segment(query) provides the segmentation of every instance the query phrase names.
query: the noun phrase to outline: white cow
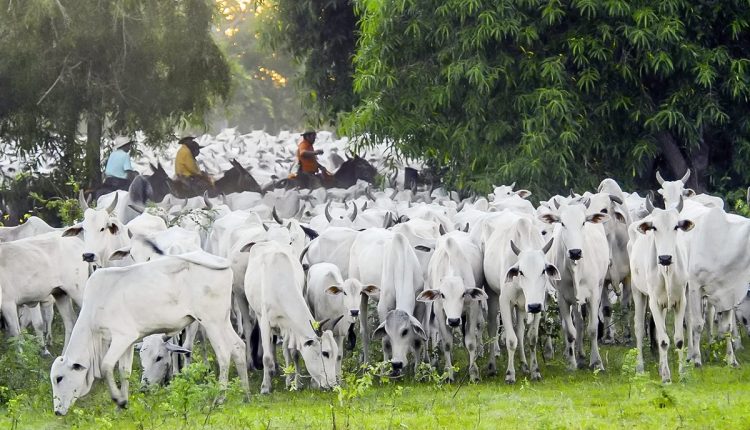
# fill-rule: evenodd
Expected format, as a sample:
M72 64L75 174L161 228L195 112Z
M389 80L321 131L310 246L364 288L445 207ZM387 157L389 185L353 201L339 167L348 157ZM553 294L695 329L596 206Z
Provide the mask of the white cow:
M200 321L214 350L219 366L219 383L226 388L230 359L234 360L244 389L249 392L243 343L233 330L230 321L231 291L231 272L228 260L200 251L167 257L127 267L96 270L87 282L83 306L71 338L70 344L63 354L54 361L50 372L55 413L64 416L76 400L89 392L95 379L103 376L107 381L112 399L121 407L126 407L128 399L128 381L132 366L133 344L138 340L157 331L177 332L193 321ZM118 389L113 373L114 366L118 361L121 385Z
M136 350L138 350L142 368L141 383L143 387L165 384L177 373L179 367L177 362L179 354L189 355L191 350L175 344L171 342L172 337L162 333L145 336L142 342L136 345Z
M353 229L346 227L330 227L322 231L318 237L310 242L302 253L302 258L306 257L310 265L326 262L331 263L337 266L343 278L349 278L349 272L350 250L359 232Z
M326 320L334 320L343 315L343 318L332 331L338 347L337 368L337 376L341 379L341 366L344 352L343 341L352 327L358 320L361 295L372 296L378 294L378 288L373 285L364 285L356 279L349 278L344 281L337 266L330 263L318 263L310 267L307 274L306 300L314 317L319 321Z
M678 202L680 197L699 203L710 208L714 207L720 209L724 209L724 202L721 198L704 194L696 194L694 190L689 188L685 188L691 173L689 169L681 179L674 181L665 181L657 170L656 174L656 178L661 188L657 191L664 197L665 207L674 207Z
M32 216L22 224L12 227L0 227L0 242L8 242L16 240L35 236L41 234L47 233L57 230L50 226L44 221L36 216Z
M663 382L671 382L671 374L668 363L669 338L666 331L666 313L670 308L674 308L674 342L678 353L680 370L683 365L684 323L687 306L686 285L688 280L687 259L683 242L678 240L678 230L685 232L690 231L694 225L691 220L681 219L682 199L680 198L677 207L665 210L652 208L650 200L646 203L651 211L650 215L632 224L629 229L630 239L630 257L635 315L636 346L638 351L637 370L642 373L644 369L642 352L644 329L645 308L648 303L654 321L656 338L659 346L659 370Z
M469 373L472 381L479 380L479 370L476 364L477 353L482 340L481 336L483 331L484 323L480 301L487 300L487 295L481 287L483 283L482 256L478 247L472 243L466 232L454 231L443 236L437 241L436 248L429 265L427 284L427 288L417 297L417 301L432 302L441 339L441 346L445 359L445 368L450 381L454 378L451 356L453 336L451 329L464 325L464 343L469 353Z
M297 362L297 351L301 352L307 369L315 382L322 388L328 388L336 385L336 363L338 355L338 348L331 331L322 323L318 332L314 327L315 321L303 297L304 277L303 269L290 245L270 241L246 245L245 251L249 252L248 267L254 268L245 275L245 294L250 307L257 316L263 350L264 377L261 387L261 393L266 394L271 391L271 378L275 368L275 343L271 340L275 330L284 338L284 354L288 366L291 357ZM299 366L295 364L295 370L299 373Z
M118 201L117 194L108 208L104 209L94 209L88 207L81 192L79 199L81 206L84 210L84 217L83 221L64 230L63 236L77 236L82 237L84 243L82 255L83 261L99 267L106 267L110 264L109 257L114 251L129 245L130 239L125 227L112 213Z
M131 240L130 246L115 251L109 258L110 261L122 259L128 256L136 263L142 263L159 256L158 252L162 252L167 255L175 255L200 250L200 237L198 233L190 231L178 226L173 226L166 230L146 235L135 235Z
M565 351L571 370L578 367L577 357L582 360L584 356L583 350L584 322L580 307L587 305L588 316L587 333L591 342L590 367L603 371L603 364L599 353L597 335L599 305L610 258L605 232L600 224L609 219L608 215L600 213L586 215L587 205L572 201L556 209L558 213L552 212L541 215L540 220L550 224L557 224L553 233L554 243L551 252L551 261L559 269L561 279L555 282L566 347ZM575 317L575 325L571 316L571 311Z

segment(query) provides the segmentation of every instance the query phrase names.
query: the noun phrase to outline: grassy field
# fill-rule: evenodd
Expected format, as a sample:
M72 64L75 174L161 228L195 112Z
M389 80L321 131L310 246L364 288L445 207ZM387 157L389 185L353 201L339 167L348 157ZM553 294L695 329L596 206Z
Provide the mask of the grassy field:
M259 396L260 373L251 374L252 399L247 404L234 382L223 405L215 405L213 401L218 392L210 367L199 363L168 387L147 393L131 392L129 409L120 411L112 404L104 384L98 381L92 393L83 399L64 417L53 416L48 371L52 359L39 357L31 343L26 342L23 353L5 343L0 352L0 429L7 429L176 429L189 428L256 429L279 428L297 429L344 428L523 428L544 429L591 428L707 428L750 429L750 367L729 368L722 364L718 347L709 348L706 366L700 369L689 368L683 376L677 375L676 358L672 359L674 383L667 385L659 383L654 356L646 354L648 374L633 375L634 355L625 347L603 347L606 372L594 373L587 370L567 371L560 357L542 365L543 381L531 383L521 373L515 386L505 384L501 376L489 378L484 371L482 382L475 384L466 383L464 368L459 371L455 384L443 384L435 371L422 372L423 382L415 382L411 376L403 380L390 380L362 370L348 375L348 382L339 392L322 392L305 389L290 392L284 388L282 378L277 378L273 395ZM742 350L737 357L742 364L750 361L750 352ZM131 386L138 387L138 371L134 371ZM465 365L465 359L458 359L459 366ZM504 369L504 355L498 364ZM350 358L349 368L357 368Z

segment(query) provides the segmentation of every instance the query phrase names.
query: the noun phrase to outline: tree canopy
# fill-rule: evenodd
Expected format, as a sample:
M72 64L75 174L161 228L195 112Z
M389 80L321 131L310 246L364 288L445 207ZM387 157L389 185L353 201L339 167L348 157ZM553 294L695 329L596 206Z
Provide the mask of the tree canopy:
M127 134L141 129L153 144L171 137L175 127L190 121L202 123L204 115L216 100L228 94L230 82L229 66L210 34L215 4L206 0L152 1L106 1L83 0L64 3L52 0L31 0L23 2L12 2L0 9L0 90L3 97L0 106L0 139L17 142L23 150L42 146L61 153L64 168L75 169L81 152L85 154L84 175L93 186L100 181L100 144L103 130ZM87 142L85 147L76 144L79 123L87 123Z
M485 189L493 182L520 182L543 191L559 193L572 185L594 187L602 177L614 176L629 186L651 184L655 167L666 168L664 175L682 176L688 166L694 170L692 186L698 188L732 186L750 180L750 129L747 116L750 87L749 2L745 0L703 1L545 0L358 0L354 3L360 19L353 88L362 100L342 123L345 134L363 136L362 144L387 140L408 157L426 157L438 165L450 167L450 180L458 185Z

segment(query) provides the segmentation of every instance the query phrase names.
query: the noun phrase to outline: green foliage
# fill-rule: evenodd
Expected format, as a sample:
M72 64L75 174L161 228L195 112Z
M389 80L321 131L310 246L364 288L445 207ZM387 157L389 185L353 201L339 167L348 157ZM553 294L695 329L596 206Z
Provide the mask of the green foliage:
M188 366L171 381L169 388L166 403L162 405L164 409L180 420L186 425L191 419L191 414L198 413L206 416L206 421L215 410L218 404L222 402L221 395L221 390L215 376L205 362L195 361Z
M83 211L77 198L67 198L55 197L47 199L35 192L31 192L30 195L35 201L41 204L47 209L54 212L61 221L63 225L70 225L74 224L76 220L82 219L83 215ZM77 196L81 187L71 175L65 184L72 190L68 195Z
M23 333L20 337L2 339L4 344L0 349L0 369L4 369L0 374L0 407L5 406L17 412L21 403L26 403L29 399L23 396L46 394L50 390L47 360L42 357L41 340L32 335Z
M587 0L568 2L533 0L520 1L452 0L438 3L425 0L357 0L354 6L360 19L353 86L361 101L343 121L341 134L360 137L361 147L387 141L407 157L425 157L450 168L448 181L460 188L488 189L491 184L518 181L541 195L564 192L571 186L593 189L604 176L616 177L624 187L652 186L654 166L665 165L676 175L681 162L698 170L697 184L716 186L722 177L731 175L733 184L750 181L750 129L746 113L750 96L750 48L746 43L750 11L742 1L697 2L667 0L660 3Z

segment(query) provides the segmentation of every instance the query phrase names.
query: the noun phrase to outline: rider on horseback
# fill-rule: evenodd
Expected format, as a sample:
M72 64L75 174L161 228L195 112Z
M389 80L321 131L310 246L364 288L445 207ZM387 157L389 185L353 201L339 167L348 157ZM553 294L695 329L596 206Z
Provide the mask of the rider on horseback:
M200 150L200 146L191 136L182 138L179 142L180 148L176 154L175 165L175 169L176 179L184 184L189 190L204 190L213 187L214 182L212 177L205 172L201 171L197 164L195 157L199 156Z
M114 148L107 161L104 174L105 176L103 184L114 190L127 190L132 178L138 174L132 167L129 152L135 141L125 136L119 136L115 138Z
M325 183L332 180L332 176L325 167L320 164L317 159L317 155L322 155L323 151L314 149L313 145L317 135L315 131L307 131L301 135L303 139L298 143L297 157L299 165L296 177L301 178L307 176L315 176Z

